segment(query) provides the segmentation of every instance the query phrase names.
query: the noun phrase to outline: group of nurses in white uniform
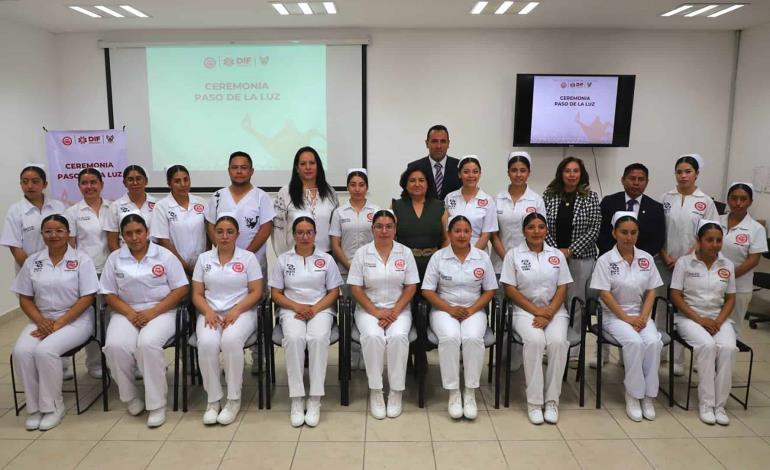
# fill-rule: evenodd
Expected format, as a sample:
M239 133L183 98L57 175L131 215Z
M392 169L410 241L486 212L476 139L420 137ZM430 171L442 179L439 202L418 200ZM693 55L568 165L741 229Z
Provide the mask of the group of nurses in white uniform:
M119 227L125 245L110 254L101 277L101 292L113 312L107 330L104 351L111 374L118 386L120 400L126 404L130 415L140 415L145 409L149 410L147 425L154 428L165 423L167 390L166 365L163 348L165 344L175 333L175 309L187 294L189 282L182 265L176 256L168 250L150 241L147 223L139 212L130 212L121 219ZM134 372L136 367L142 375L144 382L144 398L138 389Z
M141 214L149 228L151 225L152 215L156 202L156 198L146 193L145 189L148 182L147 174L141 166L135 165L128 165L123 172L123 183L127 190L126 194L114 201L110 206L109 215L102 220L102 229L107 232L108 245L111 252L118 250L123 244L120 227L120 221L125 214L136 211Z
M526 216L522 222L524 239L519 245L508 251L504 259L500 281L505 287L506 295L514 302L513 317L513 327L523 340L523 357L529 420L534 424L541 424L545 421L554 424L558 422L558 406L563 375L566 364L569 345L567 334L569 326L569 316L564 305L568 286L572 281L566 259L561 251L545 243L547 232L546 218L542 213L534 212ZM542 360L547 351L548 363L544 379Z
M316 246L316 221L308 214L299 213L290 227L294 238L294 247L279 256L269 276L272 299L279 308L277 313L283 333L282 346L285 350L286 368L291 402L290 419L292 426L297 427L304 423L311 427L317 426L320 419L321 398L325 393L324 387L331 331L335 313L334 306L339 295L339 288L343 282L333 257ZM306 348L308 352L309 388L309 398L305 404L306 391L303 380Z
M355 321L360 333L360 339L370 391L370 411L375 419L394 418L401 414L407 364L409 353L409 334L412 325L411 302L420 279L415 260L411 250L394 240L396 232L396 218L390 210L379 210L374 215L369 228L375 240L358 249L354 255L347 281L353 297L356 301ZM383 370L387 363L389 390L387 408L383 394Z
M482 371L485 346L484 339L487 327L487 315L485 309L493 297L498 286L490 259L487 253L471 245L472 225L469 219L462 215L456 215L449 221L448 230L450 245L434 253L428 264L422 284L422 296L433 306L430 315L430 325L438 340L438 354L443 387L449 391L448 410L451 417L457 419L464 416L468 419L475 419L478 413L475 395ZM460 388L460 366L461 356L464 375L464 392Z
M444 202L449 219L457 215L463 215L470 221L472 231L471 244L475 247L485 251L493 233L498 231L498 222L494 199L477 186L481 176L481 166L478 159L474 154L461 158L458 164L459 177L462 183L461 188L446 195Z
M671 284L671 299L678 312L675 318L677 331L682 338L693 347L694 359L698 372L699 417L705 424L729 425L729 418L724 408L730 393L732 381L732 371L737 350L736 337L731 314L735 304L736 282L734 264L720 252L723 246L723 232L718 220L701 220L697 227L697 250L678 259L673 274Z
M241 406L241 393L244 364L243 346L257 328L257 312L255 307L262 296L263 282L261 267L254 253L235 246L239 233L239 224L232 215L221 214L213 227L215 248L199 255L192 278L192 301L197 310L196 330L198 354L203 385L208 396L207 407L203 417L203 424L231 424L235 419ZM222 373L219 356L222 351L227 392L225 407L221 410L220 405L223 394L220 378Z
M612 234L616 241L615 247L598 258L591 280L590 287L599 291L599 297L603 314L602 323L603 330L617 340L621 347L625 371L624 383L627 415L632 421L654 420L656 416L654 405L659 386L658 372L662 347L661 335L651 317L656 289L663 284L651 254L637 248L638 222L633 212L619 211L614 214L612 220Z
M62 394L62 354L86 342L93 333L94 325L93 301L99 285L93 262L88 255L69 246L69 223L60 213L44 217L42 225L37 230L44 238L45 248L28 256L10 289L19 295L20 307L30 321L22 330L13 350L14 371L21 377L24 386L28 416L25 423L26 430L49 430L58 425L66 414Z

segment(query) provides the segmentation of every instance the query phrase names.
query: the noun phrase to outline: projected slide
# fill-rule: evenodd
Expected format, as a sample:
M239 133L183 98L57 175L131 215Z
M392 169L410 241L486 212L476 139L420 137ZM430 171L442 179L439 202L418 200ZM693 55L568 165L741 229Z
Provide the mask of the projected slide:
M613 128L615 117L618 82L618 77L580 77L558 76L536 76L534 80L531 131L531 143L586 144L611 144L613 140Z
M236 46L177 47L147 47L146 52L147 79L153 171L161 171L165 165L184 163L192 171L223 170L222 158L238 148L252 155L256 171L290 171L294 154L299 147L309 145L316 149L326 164L327 134L326 45L241 45Z

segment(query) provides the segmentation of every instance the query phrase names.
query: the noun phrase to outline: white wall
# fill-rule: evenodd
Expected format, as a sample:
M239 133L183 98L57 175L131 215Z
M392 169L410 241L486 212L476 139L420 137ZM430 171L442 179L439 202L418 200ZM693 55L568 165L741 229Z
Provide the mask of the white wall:
M58 85L54 36L48 32L0 20L0 101L0 140L3 170L0 174L0 205L3 218L9 205L20 199L19 172L26 162L45 162L43 126L54 129L59 124L57 103ZM18 306L17 298L7 290L14 278L13 261L7 248L3 247L0 251L0 302L0 315Z
M735 109L729 177L729 181L745 181L752 182L754 166L761 165L770 168L770 155L768 141L770 133L770 55L767 51L770 47L770 24L750 29L742 33L736 89ZM755 193L754 203L751 211L755 218L770 219L770 194Z

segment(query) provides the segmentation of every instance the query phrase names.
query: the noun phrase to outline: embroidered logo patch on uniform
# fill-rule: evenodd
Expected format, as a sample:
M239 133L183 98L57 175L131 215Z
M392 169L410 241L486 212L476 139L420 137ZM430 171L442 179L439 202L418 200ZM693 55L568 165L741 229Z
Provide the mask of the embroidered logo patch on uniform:
M482 208L486 207L487 206L489 201L486 199L479 199L477 202L477 207Z
M532 213L536 212L536 208L534 207L527 207L526 212L527 213Z
M193 208L196 213L203 213L204 209L204 205L202 204L194 204Z
M394 264L397 270L398 269L404 269L406 264L405 260L403 259L397 259Z
M549 263L555 266L560 264L560 260L558 256L550 256L548 259Z
M648 259L644 258L642 258L638 260L638 264L641 269L647 269L650 267L650 263Z
M232 265L232 270L237 273L240 273L244 271L244 264L240 262L234 262Z
M703 210L704 212L707 206L705 202L699 201L694 204L695 209L702 212Z
M66 268L70 270L73 270L77 268L79 263L77 260L70 260L66 262Z
M151 271L154 276L157 277L163 276L165 273L165 269L163 265L158 264L153 266Z
M151 210L153 210L155 206L155 203L153 202L147 202L148 208Z
M484 277L485 271L483 268L477 268L475 269L474 269L473 273L476 278L477 279L481 279Z
M373 212L369 212L366 217L369 222L371 222L373 219L374 214Z
M718 270L718 274L720 278L724 279L728 279L730 276L730 272L729 270L725 268L722 268Z
M747 244L749 240L749 238L748 234L745 234L741 233L743 234L738 234L736 237L736 242L739 244Z
M320 269L325 267L326 265L326 261L323 259L319 259L321 258L314 260L314 265L315 267Z

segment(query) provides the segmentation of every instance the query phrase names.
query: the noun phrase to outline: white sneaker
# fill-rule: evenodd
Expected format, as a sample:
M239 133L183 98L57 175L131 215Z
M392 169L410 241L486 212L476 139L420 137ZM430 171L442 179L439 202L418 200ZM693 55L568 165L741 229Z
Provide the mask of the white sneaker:
M41 423L42 415L40 412L35 412L37 413L29 414L25 422L25 429L29 431L33 431L38 429Z
M654 404L654 398L650 397L646 397L641 400L643 418L651 421L655 421L656 415Z
M539 425L544 422L544 418L542 409L541 405L528 404L528 416L529 420L532 424Z
M462 397L459 389L449 390L448 411L450 416L454 419L460 419L463 415Z
M702 422L706 424L712 425L716 423L716 419L713 407L707 406L703 406L702 404L699 408L699 416Z
M392 418L396 418L401 414L402 410L402 391L390 390L388 397L387 404L387 417Z
M674 376L679 377L684 376L684 369L683 365L679 364L674 364L673 369Z
M240 409L241 400L227 400L227 401L223 409L219 414L216 421L220 424L224 425L228 425L234 422Z
M304 399L300 397L291 398L290 420L292 427L298 427L303 425L305 419L304 404Z
M102 369L100 368L96 368L94 369L89 369L88 372L89 376L94 379L101 380L102 378Z
M307 425L311 427L317 426L320 420L320 410L321 406L320 397L313 397L311 396L307 403L307 410L305 414L304 420Z
M629 418L633 421L637 422L641 422L643 418L643 414L640 405L640 400L635 398L626 392L626 412Z
M720 425L725 426L729 425L730 419L724 408L725 407L715 407L714 410L715 419L716 423Z
M556 424L558 421L558 409L557 405L555 401L549 401L545 403L545 410L543 416L545 421L551 424Z
M150 411L147 421L147 427L153 428L161 426L165 422L166 418L166 406Z
M40 421L38 429L42 431L46 431L52 429L60 424L64 416L66 411L64 407L59 407L57 406L54 412L48 413L43 414L41 421Z
M476 419L478 415L478 411L475 394L475 389L466 387L464 391L463 398L463 414L466 419L472 420Z
M370 409L372 416L376 419L380 420L385 418L387 414L385 400L381 389L370 389Z
M215 402L207 403L207 408L203 416L203 424L208 425L212 425L217 423L217 417L220 411L220 402L219 401Z
M68 359L65 365L64 361L62 364L63 372L63 380L66 381L72 380L74 377L74 375L71 364Z
M127 408L128 413L133 416L136 416L142 413L145 409L145 405L144 401L140 398L134 398L128 403Z

